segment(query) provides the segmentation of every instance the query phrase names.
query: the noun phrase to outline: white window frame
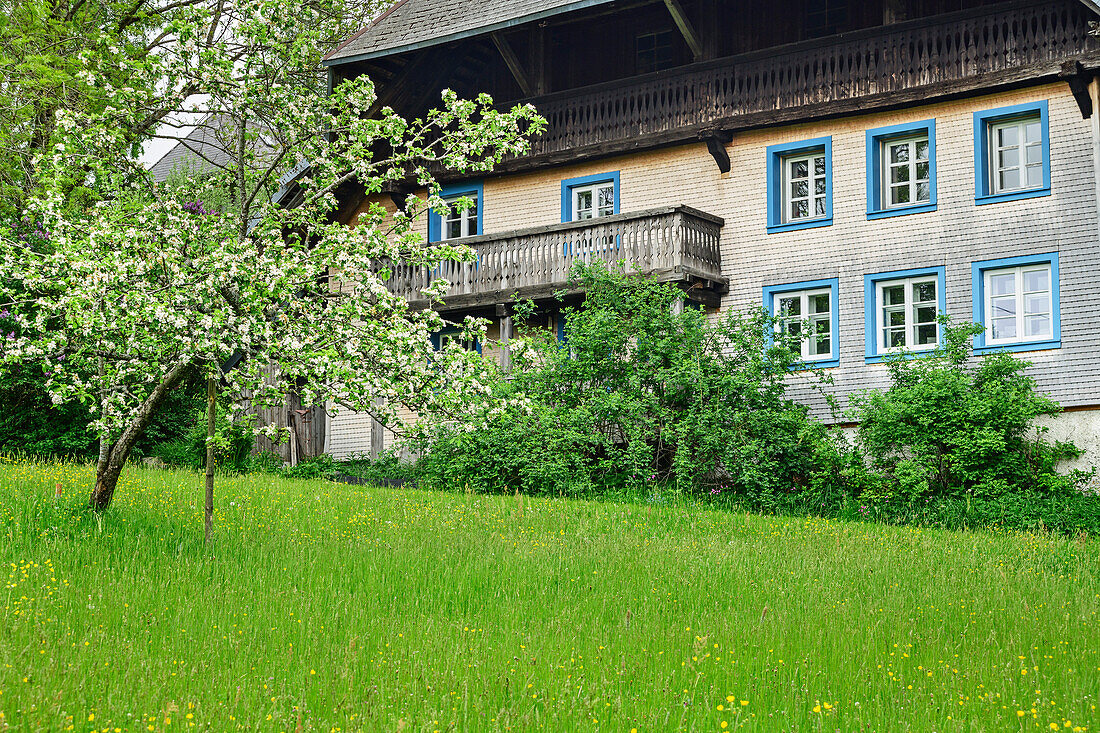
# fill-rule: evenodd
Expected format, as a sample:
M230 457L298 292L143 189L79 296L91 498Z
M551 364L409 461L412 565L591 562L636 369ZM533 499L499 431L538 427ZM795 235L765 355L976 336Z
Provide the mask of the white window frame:
M880 193L882 210L890 210L931 204L931 142L927 134L920 134L909 137L882 140L880 154L882 169L880 173L882 189ZM901 187L892 181L892 168L908 167L910 202L892 203L892 189ZM891 160L891 147L905 144L909 147L909 159L907 163L894 164ZM926 143L926 153L928 157L923 161L918 160L916 156L917 144L921 142ZM921 162L927 163L928 177L921 179L917 177L917 165ZM927 185L928 197L920 200L917 195L919 182Z
M1053 281L1053 269L1050 262L1009 267L988 269L983 271L984 312L982 321L986 328L985 337L985 344L989 346L1046 341L1054 339L1054 314L1053 309L1055 285ZM1015 274L1014 288L1016 337L995 339L992 301L997 297L1002 298L1007 296L994 296L991 285L992 277L1009 273ZM1025 327L1027 316L1047 315L1050 332L1043 335L1025 335ZM1044 291L1024 292L1025 273L1041 271L1046 272L1048 288ZM1044 312L1026 313L1027 295L1047 294L1047 308Z
M785 322L791 320L783 318L781 304L783 300L799 299L800 305L799 324L809 323L809 332L800 342L801 357L804 362L811 362L837 359L837 334L832 332L834 311L837 306L833 297L832 288L825 287L797 291L773 292L772 312L778 320L775 325L776 333L785 336L784 327ZM811 343L815 336L815 324L822 321L826 322L829 328L830 350L827 354L810 354ZM809 313L810 297L825 295L829 298L829 310L824 313Z
M461 195L444 198L447 208L447 214L440 217L440 241L459 239L477 235L477 220L480 215L480 202L476 193L468 193ZM460 223L460 234L457 238L450 236L450 224L456 221ZM462 198L470 199L474 205L460 210L454 205Z
M899 352L903 350L912 351L922 351L933 350L939 346L942 334L938 321L940 314L940 291L941 285L936 274L876 281L875 285L876 333L877 353L882 354ZM883 292L886 288L903 285L905 289L905 301L903 305L905 316L905 332L906 342L904 346L890 347L884 334L887 327L884 317L884 303ZM915 285L932 282L936 289L934 301L915 302L913 296ZM916 344L919 326L934 325L936 329L936 342L931 344ZM937 320L932 322L916 322L917 308L927 307L930 305L936 309Z
M598 218L614 214L614 203L616 194L614 181L609 180L595 183L575 186L571 187L572 207L572 221L582 221L579 202L581 194L590 192L592 199L592 216L583 220ZM611 189L611 211L606 213L600 213L599 198L599 192L603 189Z
M785 155L780 158L782 166L782 212L781 223L786 224L807 222L828 218L828 160L826 151L818 150L813 152ZM807 179L791 178L791 166L799 162L807 162ZM794 202L807 200L809 214L804 217L796 217L792 215L792 206ZM794 197L791 190L793 182L807 180L807 197ZM820 175L816 175L814 161L819 157L824 161L825 171ZM825 190L819 194L815 190L815 181L820 178L825 181ZM817 199L823 202L824 213L816 214Z
M990 122L988 134L990 189L993 195L997 195L1042 189L1046 186L1045 177L1044 145L1042 119L1041 114L1032 114L1021 117ZM1006 188L1001 185L1001 172L1015 168L1019 172L1020 187ZM1018 166L999 167L999 152L1012 149L1018 150ZM999 131L1014 127L1017 131L1017 146L999 146ZM1031 142L1026 141L1026 128L1033 123L1039 127L1039 141ZM1027 173L1029 168L1038 168L1040 175L1038 184L1029 186ZM1037 147L1040 155L1038 163L1027 163L1027 151L1028 147Z

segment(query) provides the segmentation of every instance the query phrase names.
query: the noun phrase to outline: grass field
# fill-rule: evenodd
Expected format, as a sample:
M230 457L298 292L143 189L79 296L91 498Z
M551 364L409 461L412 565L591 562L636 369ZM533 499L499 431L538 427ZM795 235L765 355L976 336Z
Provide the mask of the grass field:
M199 475L128 468L111 511L101 518L78 511L93 478L87 466L0 463L0 730L533 730L838 730L991 731L1100 729L1100 541L1010 534L958 533L720 512L674 503L617 504L363 488L258 475L220 480L216 540L212 553L202 545Z

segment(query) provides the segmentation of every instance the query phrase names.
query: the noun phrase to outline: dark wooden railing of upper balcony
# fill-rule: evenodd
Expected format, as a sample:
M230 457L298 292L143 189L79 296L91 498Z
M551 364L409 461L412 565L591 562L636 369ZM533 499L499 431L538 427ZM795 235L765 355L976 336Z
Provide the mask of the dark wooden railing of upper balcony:
M596 154L619 152L707 136L709 130L728 131L775 123L896 105L979 90L1008 86L1030 79L1055 76L1066 59L1096 59L1100 41L1088 34L1090 14L1081 2L1052 0L1045 2L1013 2L916 20L689 65L681 68L529 99L549 122L547 132L534 141L530 156L506 163L505 167L520 167L539 158L552 162Z
M510 301L515 294L522 298L546 298L561 290L569 290L574 265L601 262L611 265L622 262L628 271L645 273L659 280L693 286L688 295L704 302L714 302L727 288L728 280L722 273L719 243L723 219L685 206L674 206L466 238L454 241L472 248L477 258L468 262L448 261L433 269L400 265L394 268L387 287L420 308L427 304L421 292L434 278L445 278L450 284L440 310L481 307Z

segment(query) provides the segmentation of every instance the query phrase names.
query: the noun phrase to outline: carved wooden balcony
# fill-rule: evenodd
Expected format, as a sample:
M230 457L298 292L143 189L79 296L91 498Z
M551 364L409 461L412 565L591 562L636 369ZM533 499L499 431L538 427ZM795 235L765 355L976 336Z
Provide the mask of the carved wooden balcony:
M388 285L392 291L403 296L415 307L428 306L420 291L433 279L440 276L450 283L444 304L435 306L441 310L471 309L512 301L517 296L522 299L545 299L562 290L570 291L571 275L576 264L604 263L612 267L621 262L627 271L643 273L665 282L676 282L689 289L689 298L714 305L728 287L728 279L721 273L720 236L723 219L686 206L675 206L510 231L455 240L474 249L477 259L469 262L446 262L431 271L402 265L393 269Z
M1035 79L1056 79L1066 60L1084 60L1090 69L1100 65L1100 40L1088 34L1091 15L1082 3L1069 0L1027 0L988 6L793 44L529 99L549 122L547 132L535 140L529 156L504 162L502 170L563 162L577 158L725 135L734 130L897 105L1008 86Z

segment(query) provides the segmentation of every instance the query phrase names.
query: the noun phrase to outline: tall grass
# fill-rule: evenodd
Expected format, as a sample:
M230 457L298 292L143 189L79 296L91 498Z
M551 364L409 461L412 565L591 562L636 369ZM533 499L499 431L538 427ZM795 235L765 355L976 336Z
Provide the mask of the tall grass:
M1100 541L1015 534L968 533L716 512L684 504L617 504L375 489L257 475L219 480L215 547L202 546L201 476L128 467L111 511L100 519L81 510L93 475L82 465L20 463L0 464L0 730L177 730L672 730L1100 730Z

